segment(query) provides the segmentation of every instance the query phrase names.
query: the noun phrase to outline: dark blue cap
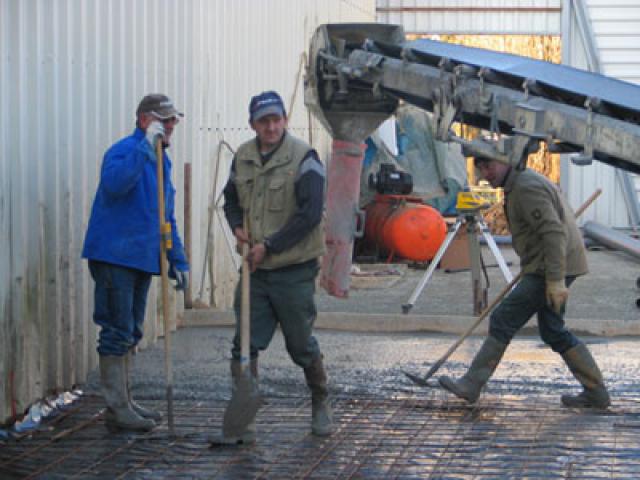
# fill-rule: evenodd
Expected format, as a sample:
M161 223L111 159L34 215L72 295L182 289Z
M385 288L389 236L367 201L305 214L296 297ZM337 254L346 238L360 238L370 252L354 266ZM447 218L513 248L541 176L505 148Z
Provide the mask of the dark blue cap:
M276 115L285 116L286 114L283 102L280 96L274 91L267 91L253 97L252 98L249 107L249 120L252 122L261 118L267 115L276 114Z

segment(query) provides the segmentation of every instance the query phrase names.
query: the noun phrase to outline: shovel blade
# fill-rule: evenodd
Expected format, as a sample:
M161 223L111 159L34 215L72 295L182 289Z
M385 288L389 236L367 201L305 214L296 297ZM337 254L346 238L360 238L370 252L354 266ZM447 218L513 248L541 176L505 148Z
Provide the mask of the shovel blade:
M256 384L255 380L247 369L242 374L236 381L236 385L234 389L232 397L226 409L223 420L223 436L227 438L235 438L241 436L249 425L255 418L257 412L262 404L262 399Z
M417 385L419 386L432 388L437 386L438 385L429 384L427 380L431 377L422 377L412 373L405 371L402 372L413 382Z

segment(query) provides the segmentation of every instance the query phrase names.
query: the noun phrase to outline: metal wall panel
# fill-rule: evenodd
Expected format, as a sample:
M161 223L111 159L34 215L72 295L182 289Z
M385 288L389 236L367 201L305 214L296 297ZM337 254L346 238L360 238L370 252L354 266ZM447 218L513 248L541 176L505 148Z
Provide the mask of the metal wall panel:
M556 35L560 33L561 7L561 0L486 0L481 2L470 0L462 0L454 2L443 0L377 0L378 22L402 24L408 34L547 34Z
M222 139L235 148L253 135L247 123L247 105L251 95L266 89L277 89L291 106L301 59L311 35L319 23L346 21L375 21L375 0L258 0L0 0L0 241L0 394L0 422L51 390L64 389L81 382L96 364L95 346L96 330L91 320L93 283L79 255L98 178L102 154L111 143L133 130L135 105L146 92L163 91L187 114L175 133L171 153L174 162L173 181L179 191L176 206L179 226L183 224L184 162L192 163L192 262L194 295L199 294L218 147ZM213 266L217 305L228 308L236 275L231 255L222 235L222 222L213 222ZM325 157L330 140L318 124L309 118L303 104L302 83L299 79L289 125L297 135L313 138L313 143ZM150 293L146 324L147 342L159 334L155 285ZM217 187L218 194L227 178L231 155L223 149L218 170ZM203 290L207 299L212 286L208 280ZM181 298L174 298L176 311L181 311Z
M594 36L594 40L600 54L601 65L603 73L629 82L640 83L640 1L610 1L606 2L589 0L587 4Z
M620 1L588 0L584 5L587 20L590 24L590 31L582 33L577 20L574 0L565 0L563 7L563 63L593 71L599 66L603 73L627 81L639 82L640 78L640 63L637 58L640 53L640 36L633 26L639 19L640 4L638 0ZM590 166L582 167L571 164L567 159L563 159L562 187L567 191L571 205L578 205L594 191L598 188L602 188L603 194L581 218L581 223L592 219L609 227L629 227L629 218L622 190L614 168L596 161ZM597 65L589 58L589 39L594 49Z

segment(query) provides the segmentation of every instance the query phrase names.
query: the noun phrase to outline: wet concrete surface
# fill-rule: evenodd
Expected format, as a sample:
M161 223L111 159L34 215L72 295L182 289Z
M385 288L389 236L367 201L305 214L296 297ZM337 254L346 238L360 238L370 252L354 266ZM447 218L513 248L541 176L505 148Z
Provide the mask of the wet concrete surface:
M580 411L560 407L560 394L578 391L578 385L560 359L535 337L523 336L513 342L476 406L470 406L439 389L415 387L402 373L403 368L422 374L454 342L456 336L435 334L380 335L317 331L328 369L338 432L328 439L314 438L310 433L310 401L301 370L288 359L280 332L260 360L260 388L267 402L257 416L258 442L253 447L209 449L206 435L220 431L224 408L230 396L228 364L232 330L228 328L189 328L173 333L174 390L177 438L169 438L165 421L154 433L144 435L108 434L100 419L55 441L50 440L97 414L104 405L96 392L96 376L92 375L83 400L74 412L57 424L19 442L11 442L0 447L0 478L155 478L423 478L446 479L489 478L640 478L640 440L639 339L584 338L601 366L614 402L608 411ZM138 353L133 375L133 394L144 403L166 410L162 345ZM463 374L483 337L471 337L438 372L457 376Z
M401 371L426 372L433 362L440 358L458 337L444 334L403 334L397 335L318 331L316 337L320 343L331 378L331 389L334 394L374 395L388 397L399 395L420 395L425 393L423 389L414 386ZM229 328L193 328L180 330L172 335L175 386L174 391L175 398L185 400L229 399L230 393L229 362L233 330ZM540 339L534 336L519 336L509 347L487 390L502 394L527 393L567 393L575 388L577 384L559 356L546 347ZM611 339L584 337L585 341L599 364L614 397L637 395L640 402L640 354L640 338ZM281 333L277 332L268 350L262 353L259 361L260 389L268 397L307 396L307 391L302 370L289 360ZM164 352L161 344L138 354L133 376L136 393L140 398L158 399L164 397ZM474 336L463 343L442 368L441 373L459 375L463 373L481 344L484 337ZM90 378L89 387L95 387L97 379L94 373Z
M209 449L207 434L220 432L225 403L230 399L229 359L233 329L222 327L183 328L171 334L177 437L168 437L166 421L147 435L107 434L99 412L105 407L98 395L96 371L89 378L85 397L77 406L34 435L0 444L0 478L129 478L133 479L162 478L422 478L445 479L496 478L640 478L640 337L583 337L600 365L612 397L612 406L605 412L561 408L559 395L580 390L560 357L548 349L536 335L517 335L476 406L468 405L437 388L421 388L410 383L402 370L424 374L458 337L454 335L427 333L359 333L322 330L315 332L325 356L338 431L331 438L319 439L310 434L310 400L302 371L289 360L280 331L260 358L260 388L267 402L257 416L258 442L253 447ZM568 318L573 329L572 318L591 318L620 322L640 321L635 303L638 262L611 252L589 252L592 275L580 279L572 289ZM421 272L412 272L397 280L354 291L347 302L319 295L320 310L390 313L405 301ZM438 272L415 306L418 311L467 316L471 307L471 291L465 284L470 274ZM166 411L163 347L162 342L138 354L132 373L133 394L142 402ZM437 374L462 376L484 338L478 335L466 340ZM494 293L505 284L497 269L490 269Z

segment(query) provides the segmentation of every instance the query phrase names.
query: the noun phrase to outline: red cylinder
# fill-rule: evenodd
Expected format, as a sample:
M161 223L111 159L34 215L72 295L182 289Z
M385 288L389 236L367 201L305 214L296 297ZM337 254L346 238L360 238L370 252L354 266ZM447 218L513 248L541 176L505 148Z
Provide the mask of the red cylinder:
M366 207L365 237L367 245L374 246L384 254L389 254L419 262L432 260L445 238L447 229L445 221L438 211L429 206L422 204L419 197L388 195L377 195L373 203Z

